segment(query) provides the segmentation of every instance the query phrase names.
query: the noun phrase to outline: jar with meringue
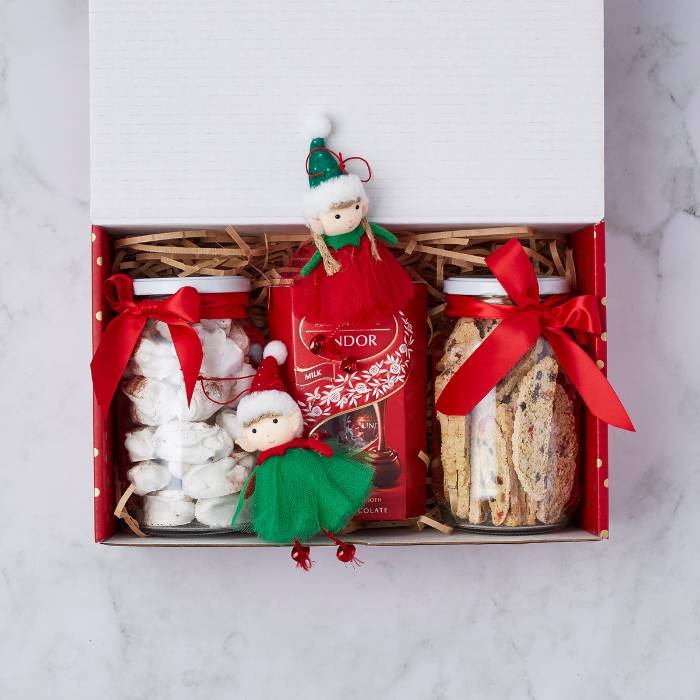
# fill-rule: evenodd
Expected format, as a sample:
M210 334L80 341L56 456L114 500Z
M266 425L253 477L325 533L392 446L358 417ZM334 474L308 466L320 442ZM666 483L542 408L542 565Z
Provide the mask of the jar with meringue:
M189 324L196 333L202 348L201 366L189 403L177 347L173 340L173 326L162 320L149 318L135 346L120 385L120 400L117 413L123 447L120 460L132 491L140 497L139 522L142 530L173 534L228 531L243 486L254 464L254 456L235 447L235 410L237 403L251 385L255 371L252 363L261 351L261 335L247 317L250 282L241 276L154 278L133 280L136 302L163 301L185 287L192 287L198 292L200 301L200 321Z

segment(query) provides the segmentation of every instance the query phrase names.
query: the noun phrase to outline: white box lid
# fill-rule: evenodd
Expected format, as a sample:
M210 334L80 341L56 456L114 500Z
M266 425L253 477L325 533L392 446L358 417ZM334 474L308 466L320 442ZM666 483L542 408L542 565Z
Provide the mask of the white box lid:
M370 219L387 224L581 224L599 221L604 216L603 125L603 0L357 0L350 2L283 0L91 0L91 211L94 224L121 226L273 225L302 223L301 198L307 186L304 165L309 143L302 127L308 112L321 109L332 117L336 128L327 145L337 151L367 158L372 166Z

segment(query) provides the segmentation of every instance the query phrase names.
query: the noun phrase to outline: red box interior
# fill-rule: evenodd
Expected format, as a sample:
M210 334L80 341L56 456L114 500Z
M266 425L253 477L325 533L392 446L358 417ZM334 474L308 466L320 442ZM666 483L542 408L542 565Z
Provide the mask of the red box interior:
M576 524L593 535L605 539L608 535L607 444L607 426L585 410L584 415L583 484L582 500L577 517ZM93 400L94 479L95 491L94 516L95 542L103 542L117 531L117 520L113 513L116 505L114 471L114 442L115 428L112 413L105 415ZM606 330L605 228L602 222L569 234L574 254L579 293L591 294L599 298L602 326ZM105 303L102 292L104 281L110 275L113 251L113 236L102 227L92 227L92 286L93 308L92 328L93 350L97 347L112 314ZM604 373L607 360L606 337L604 332L600 337L592 339L587 349L594 359L603 363ZM391 544L385 540L380 544ZM489 541L487 536L482 541Z

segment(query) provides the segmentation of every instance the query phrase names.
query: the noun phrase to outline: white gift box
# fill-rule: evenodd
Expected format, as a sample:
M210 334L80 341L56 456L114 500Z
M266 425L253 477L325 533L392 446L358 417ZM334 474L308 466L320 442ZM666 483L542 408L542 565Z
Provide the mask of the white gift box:
M527 225L569 232L596 225L604 219L603 48L603 0L397 0L344 3L263 0L91 0L90 9L91 214L93 224L109 235L127 231L234 225L244 232L303 226L301 203L307 184L304 164L310 142L303 126L310 112L325 111L335 122L328 145L346 156L359 155L371 162L373 177L366 187L371 201L371 219L390 227L461 228L488 225ZM607 537L606 429L597 424L587 444L596 472L593 525L544 535L518 536L402 530L357 535L353 540L373 544L458 544L462 543L589 540ZM139 539L117 531L113 514L115 498L109 421L97 411L95 422L95 539L110 544L252 545L260 542L251 536ZM590 273L587 292L604 295L602 228L591 228ZM99 286L104 275L99 249L93 251L96 341L104 328ZM604 343L595 344L596 359L605 359Z
M306 187L305 162L309 141L303 125L309 111L323 109L335 119L331 148L369 159L374 175L368 186L373 220L390 225L550 224L580 226L604 219L603 139L603 0L405 0L398 2L311 3L264 0L101 0L91 2L91 210L94 224L113 227L232 225L264 226L301 224L301 196Z

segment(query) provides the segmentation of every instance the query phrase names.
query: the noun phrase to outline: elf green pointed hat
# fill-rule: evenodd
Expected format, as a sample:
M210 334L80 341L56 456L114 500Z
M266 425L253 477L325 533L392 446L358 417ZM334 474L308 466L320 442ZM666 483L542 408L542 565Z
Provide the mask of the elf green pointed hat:
M341 203L358 200L369 203L363 185L363 181L355 174L346 172L344 165L349 159L343 159L340 153L336 154L326 147L325 138L331 133L332 127L330 120L324 115L316 115L308 127L311 139L306 165L309 182L309 190L304 197L304 214L307 219L315 218ZM369 165L364 160L370 176Z

